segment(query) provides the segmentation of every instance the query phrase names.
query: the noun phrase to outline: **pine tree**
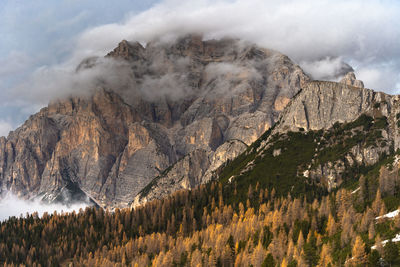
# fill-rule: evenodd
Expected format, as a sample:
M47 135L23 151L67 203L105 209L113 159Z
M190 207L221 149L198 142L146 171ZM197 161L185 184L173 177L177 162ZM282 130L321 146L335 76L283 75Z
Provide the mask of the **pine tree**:
M399 255L399 253L397 245L393 243L391 239L389 239L389 240L386 244L385 243L383 256L386 261L392 266L393 263L398 259Z
M322 267L327 266L330 264L333 265L333 261L331 255L332 252L330 247L329 244L323 244L322 247L320 255L320 260L319 258L318 266Z
M375 226L373 222L371 222L368 230L368 237L371 241L375 236Z
M360 265L365 264L366 260L365 245L361 237L359 236L358 235L352 249L352 258L351 262L356 265Z
M269 253L264 260L261 266L264 267L275 267L275 261L272 255L272 254Z
M336 223L332 215L330 214L329 214L326 230L326 231L330 237L336 233L337 229Z
M380 214L380 210L382 206L383 200L382 202L381 193L379 189L378 188L374 202L372 204L372 209L374 212L376 217L377 216Z
M261 266L262 263L266 255L266 253L261 243L261 241L259 241L257 246L254 249L253 253L252 262L253 266Z
M360 179L359 180L359 184L360 188L359 193L360 202L363 203L365 203L369 198L368 194L368 190L366 178L364 175L361 175Z
M281 267L287 267L288 266L288 262L287 262L286 258L283 258L281 265Z
M302 231L300 231L299 234L297 241L297 247L298 251L301 251L303 247L304 243L304 239Z
M201 252L197 249L193 251L191 259L190 266L196 267L201 266L202 266L202 257ZM162 266L166 266L168 265L164 265Z

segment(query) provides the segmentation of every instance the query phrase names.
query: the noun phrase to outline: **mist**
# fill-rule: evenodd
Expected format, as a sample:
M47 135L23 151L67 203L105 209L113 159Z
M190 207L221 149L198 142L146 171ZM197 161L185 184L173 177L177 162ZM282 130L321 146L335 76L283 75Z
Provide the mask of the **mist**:
M74 211L79 211L79 209L84 209L90 205L84 202L67 205L59 204L51 203L53 204L48 204L38 199L28 200L20 198L8 191L0 201L0 222L6 220L10 217L15 216L15 217L26 216L27 213L30 214L37 212L40 217L46 212L52 214L55 210L59 213L63 212L66 213Z
M2 136L6 136L9 132L10 131L11 131L13 127L12 126L8 121L0 119L0 137Z
M93 68L76 72L76 68L85 58L97 56L101 58L115 47L122 40L137 41L144 45L151 41L170 42L183 35L194 33L202 34L205 40L227 37L236 38L284 53L301 66L312 78L337 81L344 74L345 70L354 69L358 79L364 80L365 87L392 94L399 93L400 85L400 25L400 5L397 1L359 0L350 1L340 0L333 1L323 0L286 0L282 1L262 0L238 0L234 1L222 0L200 0L188 1L167 0L161 1L144 11L137 13L128 13L120 21L86 29L66 42L58 43L61 51L68 51L57 64L44 65L35 69L32 73L21 75L24 80L15 86L4 90L0 105L11 103L27 115L35 112L52 100L73 95L85 95L102 82L110 87L121 88L123 93L129 95L134 84L124 88L130 78L122 74L129 74L129 70L119 63L108 61ZM150 99L166 95L175 98L188 93L187 88L180 86L186 79L184 73L177 71L158 78L146 77L141 92L145 98ZM16 51L9 63L1 67L0 73L6 74L33 60L31 56ZM0 135L15 127L17 122L3 119L0 129Z
M164 1L148 10L133 16L120 23L109 24L84 31L79 37L71 60L75 60L91 54L101 55L112 48L122 39L133 40L143 43L156 39L163 41L172 40L178 36L194 32L204 34L205 39L228 37L239 38L252 42L264 47L274 49L286 54L299 64L308 67L311 75L320 78L321 74L318 67L323 60L325 70L332 73L324 73L324 77L336 77L336 67L347 62L358 72L363 73L372 69L379 74L369 78L365 83L367 87L392 93L397 92L400 86L400 37L400 21L397 16L400 12L400 5L393 1L358 0L352 1L302 0L270 1L253 0L243 1L211 1L201 0L182 3L181 1ZM386 76L390 82L385 82L378 78ZM310 68L313 63L317 65Z

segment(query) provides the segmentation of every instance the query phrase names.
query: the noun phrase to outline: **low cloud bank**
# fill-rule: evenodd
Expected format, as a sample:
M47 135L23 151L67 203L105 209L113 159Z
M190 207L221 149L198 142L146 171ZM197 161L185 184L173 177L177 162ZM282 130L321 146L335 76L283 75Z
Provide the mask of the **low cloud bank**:
M33 200L24 200L9 192L7 192L4 198L0 199L0 221L7 220L9 217L14 216L18 217L22 215L22 216L26 216L26 212L27 213L31 214L38 211L39 216L42 216L44 212L51 214L55 211L59 212L57 213L66 212L79 211L80 208L84 209L89 205L86 203L78 203L69 205L55 204L48 204L44 203L37 199Z
M129 16L122 22L108 24L86 30L77 37L70 56L65 62L56 66L45 66L38 69L27 82L15 88L11 95L13 99L21 98L26 102L39 102L45 106L50 99L64 96L69 93L82 91L88 83L100 74L88 71L77 74L73 71L84 58L95 56L101 57L111 50L123 39L140 42L144 45L151 40L170 41L180 36L191 33L202 33L205 39L228 37L239 38L265 47L274 49L288 55L316 79L336 80L347 66L344 62L348 62L354 68L357 75L364 80L366 87L395 94L400 85L400 24L398 17L400 5L395 1L358 0L352 1L304 0L296 1L248 0L224 1L198 0L187 2L172 0L165 0L143 12ZM148 81L148 87L154 86L157 90L147 90L148 93L158 92L158 84L166 82L172 86L174 81L185 77L165 77L159 81Z
M367 78L365 83L367 87L393 93L400 87L400 23L398 16L400 12L400 4L395 1L357 0L353 1L340 0L334 1L322 0L287 0L283 1L261 0L214 1L204 0L186 2L166 0L141 13L132 16L120 23L109 24L87 30L78 39L76 49L71 60L75 60L92 54L101 55L113 48L117 42L123 39L139 41L145 43L154 39L172 40L178 36L194 32L203 33L206 38L220 38L226 36L240 38L268 48L275 49L288 55L297 62L307 67L313 76L320 78L321 74L320 66L325 72L323 77L335 77L338 65L348 62L355 68L356 74L359 70L362 74L372 70L378 73ZM381 80L386 76L386 81Z

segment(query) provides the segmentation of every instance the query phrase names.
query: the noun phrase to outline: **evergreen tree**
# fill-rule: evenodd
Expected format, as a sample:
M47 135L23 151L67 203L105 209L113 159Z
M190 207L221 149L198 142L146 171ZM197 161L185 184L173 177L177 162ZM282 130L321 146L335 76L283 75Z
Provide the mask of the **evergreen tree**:
M352 258L351 262L356 266L365 264L366 260L365 244L360 236L357 236L354 244L352 250Z
M398 248L396 244L391 241L393 240L389 239L389 241L385 244L384 249L383 257L390 265L391 266L396 262L399 256Z

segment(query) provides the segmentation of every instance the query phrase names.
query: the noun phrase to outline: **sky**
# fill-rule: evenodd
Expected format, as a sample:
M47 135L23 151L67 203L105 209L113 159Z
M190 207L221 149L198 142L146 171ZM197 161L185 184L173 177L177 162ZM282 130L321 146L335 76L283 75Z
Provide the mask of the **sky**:
M32 91L28 88L21 91L21 84L30 83L37 72L62 64L69 59L75 48L76 41L80 34L86 30L99 26L122 21L134 15L151 7L157 1L119 0L117 5L113 1L93 0L37 0L33 1L21 0L0 0L0 34L1 38L0 45L0 136L7 135L9 131L14 129L22 123L28 116L47 104L50 99L46 97L42 100L43 96L38 90ZM56 91L57 87L52 89Z
M227 37L239 38L285 53L316 79L333 79L345 62L353 67L358 78L364 81L366 87L393 94L400 92L400 1L390 0L242 0L200 0L184 1L170 0L154 1L122 0L117 1L95 0L37 0L33 1L21 0L0 0L0 113L0 135L6 135L21 124L31 114L37 111L53 99L68 95L77 84L84 85L81 81L91 77L75 77L74 69L84 58L92 56L102 56L115 47L120 40L138 41L144 44L157 38L167 40L183 34L194 32L203 34L205 39Z

